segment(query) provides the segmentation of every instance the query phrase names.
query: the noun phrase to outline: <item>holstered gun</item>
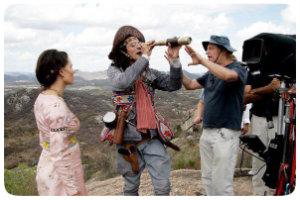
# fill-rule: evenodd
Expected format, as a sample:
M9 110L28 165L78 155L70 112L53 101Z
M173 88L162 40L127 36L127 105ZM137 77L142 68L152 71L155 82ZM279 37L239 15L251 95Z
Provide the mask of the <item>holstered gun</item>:
M126 124L126 120L128 116L128 111L125 111L121 110L119 111L118 112L118 119L115 131L113 142L114 144L118 144L120 145L122 144L124 132Z
M169 142L162 143L169 147L173 149L173 150L180 151L180 147L179 147L175 144L169 141Z
M124 148L120 148L118 151L121 155L122 153L123 158L131 164L132 169L134 173L138 174L139 172L138 160L137 153L136 144L128 144L126 145L125 146L125 150Z

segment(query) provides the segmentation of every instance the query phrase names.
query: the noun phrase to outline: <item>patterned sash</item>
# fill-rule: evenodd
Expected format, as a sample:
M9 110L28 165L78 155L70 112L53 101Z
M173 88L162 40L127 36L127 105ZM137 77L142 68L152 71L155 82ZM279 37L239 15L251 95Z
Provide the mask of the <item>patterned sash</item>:
M72 134L67 135L68 148L70 148L76 145L78 142L76 135L74 133ZM43 142L43 147L46 151L50 152L51 147L50 140L49 138L44 138L44 137L42 138Z
M174 138L174 134L171 129L167 123L167 122L157 110L154 106L154 92L149 92L148 90L148 94L150 95L152 103L156 118L156 127L158 131L159 135L159 136L163 142L167 142ZM112 95L112 100L115 108L119 105L120 109L125 110L132 109L129 107L134 106L135 108L135 92L130 92L132 93L126 93L116 94ZM102 130L100 135L100 139L102 142L107 141L111 143L113 139L114 135L114 129L110 129L104 126Z

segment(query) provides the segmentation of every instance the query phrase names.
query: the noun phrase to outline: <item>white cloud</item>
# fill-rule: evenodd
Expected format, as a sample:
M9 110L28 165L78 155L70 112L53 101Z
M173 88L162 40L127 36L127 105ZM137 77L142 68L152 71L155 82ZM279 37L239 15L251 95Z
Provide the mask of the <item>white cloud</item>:
M290 34L294 32L294 31L291 27L282 25L278 25L274 24L271 22L265 22L259 21L237 32L237 36L241 38L242 39L246 39L263 32L278 33L286 34Z
M13 24L10 22L8 22L4 24L4 29L5 41L8 43L20 42L28 40L31 40L36 37L36 33L34 30L30 29L19 29L15 28Z
M290 5L280 13L284 21L288 22L289 23L296 23L296 9L297 7L295 5L293 6Z
M106 28L100 28L90 27L92 28L88 28L84 29L81 33L76 34L72 33L66 36L63 42L72 44L74 46L91 46L91 47L95 46L112 44L112 40L114 33L115 35L115 30L110 30Z
M32 53L26 52L25 52L20 55L20 59L25 60L31 60L37 57L36 56L36 55Z
M67 19L68 11L72 10L68 7L56 5L36 5L32 4L30 5L13 5L7 8L5 15L5 20L13 22L16 27L24 28L41 29L51 30L52 29L58 29L62 24L58 22L64 21Z
M19 51L15 49L16 50L10 51L12 50L6 50L4 56L5 54L4 59L5 71L22 72L34 72L37 59L39 55L26 51L21 50Z
M8 22L4 24L4 32L5 46L8 47L23 48L28 47L45 46L49 46L49 44L62 39L63 35L61 31L57 30L48 31L46 30L39 30L28 28L20 28L14 26L12 22Z
M213 32L214 30L216 33L221 32L223 32L232 27L234 24L233 20L231 18L227 17L225 13L219 13L217 17L213 19L211 23L214 28Z
M110 51L115 33L120 26L127 24L133 25L141 30L147 40L159 40L175 36L193 36L192 47L204 54L201 42L209 38L211 34L226 34L236 27L235 19L230 18L230 14L240 9L249 10L264 8L267 5L236 5L228 4L224 5L216 4L217 5L209 4L205 5L197 4L148 4L145 6L141 4L136 4L133 6L129 4L101 4L97 5L89 4L82 5L76 4L61 4L29 5L14 5L7 8L5 15L4 29L5 41L5 71L11 71L12 68L22 71L34 71L36 59L43 50L50 48L54 48L66 51L70 56L73 62L74 66L86 71L101 70L105 70L110 63L107 56ZM288 31L285 26L276 24L263 22L258 22L238 32L237 37L232 39L235 48L241 45L242 40L264 30L269 31L280 31L284 29ZM163 55L166 48L162 47L156 47L151 57L151 64L154 68L166 71L170 68ZM191 60L182 48L180 55L184 66ZM191 71L195 70L199 70L199 67L191 67ZM27 57L22 55L37 55ZM15 67L23 66L19 68Z

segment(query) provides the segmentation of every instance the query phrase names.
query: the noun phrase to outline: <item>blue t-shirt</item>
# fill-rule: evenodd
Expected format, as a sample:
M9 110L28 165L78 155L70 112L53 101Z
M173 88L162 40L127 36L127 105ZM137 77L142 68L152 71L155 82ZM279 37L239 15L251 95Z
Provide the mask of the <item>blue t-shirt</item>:
M244 101L244 88L247 81L247 70L238 62L234 62L224 67L233 70L237 73L239 77L237 81L233 82L226 82L223 80L216 77L212 73L208 72L201 77L197 79L198 83L205 87L204 98L203 123L203 128L227 128L237 130L241 130L241 125L243 109Z

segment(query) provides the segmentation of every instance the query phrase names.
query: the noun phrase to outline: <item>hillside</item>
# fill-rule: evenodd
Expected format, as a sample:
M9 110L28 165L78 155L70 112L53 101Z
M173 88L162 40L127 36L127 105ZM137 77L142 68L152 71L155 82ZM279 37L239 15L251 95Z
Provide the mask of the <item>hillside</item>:
M99 134L103 127L102 116L108 111L112 111L111 96L111 92L88 90L67 90L63 97L71 109L81 122L81 127L78 133L78 137L82 152L82 158L85 169L85 177L87 181L92 174L102 169L112 169L110 170L103 170L102 179L112 177L116 175L113 168L114 164L115 151L115 147L101 142L100 143ZM16 167L23 162L29 166L36 166L41 150L39 144L38 133L35 122L33 111L33 105L36 98L40 91L39 89L24 89L12 90L5 93L4 102L4 135L5 169L11 169ZM178 134L182 133L181 132L180 124L186 113L186 109L193 109L197 103L197 98L198 92L179 91L176 93L162 92L158 92L156 96L158 110L169 120L172 129Z
M82 161L85 174L85 180L88 184L92 181L103 181L118 176L115 170L115 163L116 151L115 146L100 142L99 135L103 127L102 116L108 111L112 111L111 96L111 92L100 88L96 89L89 89L81 87L67 89L63 96L69 107L79 119L81 123L81 127L78 133L78 137L80 144ZM15 169L19 166L25 164L30 167L34 167L37 165L41 149L33 112L33 104L41 89L28 88L12 88L5 90L4 103L4 166L5 170L11 170ZM168 121L176 136L173 142L181 147L181 151L177 152L169 148L167 148L171 158L171 170L176 170L183 169L200 170L199 140L202 129L198 126L186 130L192 122L200 91L192 91L180 90L175 92L169 92L157 91L155 99L157 108L160 112ZM192 192L197 190L198 185L189 193L175 192L177 187L181 188L181 185L174 186L173 195L199 195ZM250 167L250 157L246 155L243 158L242 167ZM191 176L199 180L199 177L192 175L195 172L191 171ZM241 155L236 166L240 167ZM146 184L150 184L149 179L147 179ZM34 193L30 193L29 195L34 195ZM187 182L191 181L187 178Z
M107 70L103 71L89 72L85 71L75 70L74 77L75 80L73 85L69 86L69 88L87 87L92 88L98 90L102 90L110 91L111 89L111 85L108 79L106 71ZM31 73L9 72L5 72L4 77L5 89L11 88L22 87L26 87L26 88L34 86L36 87L39 85L35 75L35 73ZM198 74L190 73L189 72L184 70L184 72L189 78L193 79L198 78L202 74ZM168 73L170 72L166 72L164 73Z

